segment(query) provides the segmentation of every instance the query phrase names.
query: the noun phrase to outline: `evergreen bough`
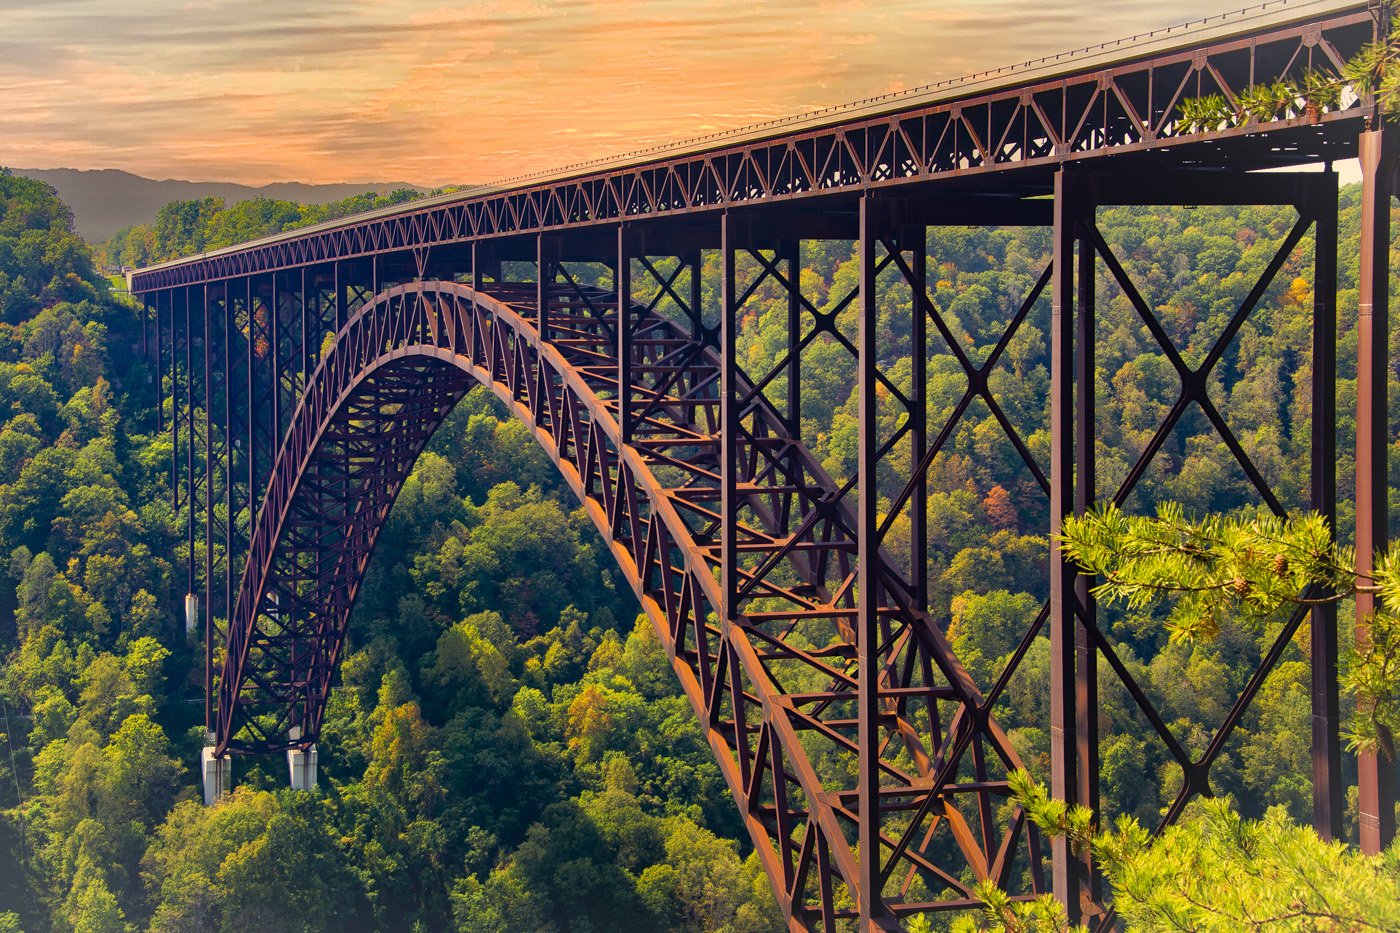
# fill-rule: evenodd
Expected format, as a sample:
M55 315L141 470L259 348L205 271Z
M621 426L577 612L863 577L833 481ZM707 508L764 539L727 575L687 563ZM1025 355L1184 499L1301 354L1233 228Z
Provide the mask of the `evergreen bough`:
M1174 129L1177 134L1221 130L1255 121L1262 123L1306 116L1315 122L1324 114L1339 109L1348 90L1359 99L1372 94L1379 109L1389 119L1400 113L1400 23L1386 37L1366 45L1342 67L1340 75L1329 69L1310 68L1296 79L1252 86L1239 94L1232 103L1219 93L1182 99L1178 104Z
M1068 560L1105 581L1093 589L1100 601L1144 608L1164 598L1174 601L1166 626L1173 641L1212 639L1226 623L1255 632L1300 609L1370 593L1377 597L1378 610L1370 617L1370 642L1348 652L1341 686L1358 704L1358 716L1346 736L1351 749L1374 751L1394 761L1393 735L1400 720L1400 556L1378 553L1371 576L1357 575L1352 550L1336 546L1324 517L1188 517L1179 504L1163 503L1155 516L1128 516L1113 505L1065 521L1060 543ZM1400 930L1400 841L1373 857L1338 842L1324 842L1311 827L1298 825L1276 806L1260 821L1243 820L1224 798L1197 802L1193 819L1167 827L1156 839L1131 816L1121 815L1112 830L1099 831L1093 811L1055 799L1025 771L1010 776L1011 792L1044 834L1066 838L1074 854L1090 851L1113 891L1113 906L1130 933L1332 933ZM1069 926L1063 909L1050 894L1031 902L1014 902L990 881L976 888L984 907L979 915L965 915L953 926L956 933L1060 933L1087 929Z

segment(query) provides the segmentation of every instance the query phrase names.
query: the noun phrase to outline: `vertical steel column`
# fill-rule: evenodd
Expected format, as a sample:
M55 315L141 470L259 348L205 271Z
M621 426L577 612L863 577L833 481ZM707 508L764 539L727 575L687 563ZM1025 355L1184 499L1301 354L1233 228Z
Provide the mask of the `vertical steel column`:
M205 637L205 666L206 722L213 723L213 608L212 603L213 581L213 481L214 475L212 441L212 423L213 395L211 377L211 359L213 348L213 336L211 321L210 287L207 283L204 288L203 328L204 412L204 483L203 505L205 525L204 532L205 556L202 582ZM190 507L192 516L195 502L192 488Z
M910 438L910 464L916 467L923 461L927 448L927 331L928 317L924 305L927 300L927 228L922 226L906 228L905 236L912 253L914 280L910 285L914 293L911 305L911 387L909 396ZM927 613L929 600L927 546L927 471L920 471L914 479L914 489L910 505L910 579L917 591L916 599L919 610Z
M192 361L192 319L189 296L189 286L185 287L185 315L186 409L189 415L186 472L189 485L186 502L187 512L187 594L193 595L195 591L194 514L194 456L195 442L193 430L194 422L194 387ZM208 711L206 703L206 717Z
M618 419L621 443L626 444L632 440L633 420L632 414L633 350L632 341L633 333L631 304L631 270L633 254L633 247L629 240L629 232L625 224L620 224L617 229L617 253L615 279L615 287L617 298L617 380Z
M1050 571L1051 791L1054 797L1072 805L1079 802L1075 684L1077 623L1074 607L1075 570L1065 557L1057 539L1074 502L1074 320L1075 276L1073 258L1081 207L1079 179L1061 170L1055 175L1051 349L1051 406ZM1063 836L1052 841L1053 892L1066 909L1071 925L1081 918L1079 865Z
M276 453L283 441L282 418L282 402L283 386L280 311L280 296L278 290L278 273L274 271L271 276L271 301L269 311L269 328L272 360L271 377L273 381L271 415L273 430L273 443L270 467L272 469L276 459Z
M325 274L313 275L311 281L315 332L313 340L312 372L319 365L327 337L332 337L340 330L337 323L338 311L338 303L336 299L337 283L334 272L328 278Z
M165 429L164 408L164 349L163 345L160 308L162 292L158 290L155 294L155 309L154 314L155 320L156 342L155 364L154 368L157 396L157 433L163 433Z
M475 312L477 304L476 295L480 290L482 283L482 278L480 266L480 254L478 241L473 240L471 243L471 285L473 292L473 312ZM473 322L473 328L476 326Z
M264 448L265 459L257 477L258 502L262 500L270 483L281 441L279 406L280 379L279 370L281 355L278 334L276 273L270 276L267 288L257 287L254 294L261 296L265 320L262 330L267 340L266 349L258 371L264 381L260 403L262 434L266 442Z
M308 287L306 268L302 267L300 274L300 301L301 335L300 358L301 378L296 395L292 400L292 410L295 411L295 407L301 396L305 394L314 366L312 359L312 349L310 345L311 333L309 326Z
M1336 323L1337 197L1336 175L1329 171L1310 184L1307 209L1313 218L1315 242L1313 335L1311 508L1327 519L1335 537L1336 515ZM1342 839L1345 800L1341 761L1337 615L1335 603L1328 602L1311 610L1312 735L1314 827L1324 839Z
M1398 141L1393 129L1376 129L1361 133L1362 209L1360 240L1355 512L1356 571L1363 579L1372 575L1376 553L1386 551L1388 534L1388 433L1389 255L1392 196L1395 192ZM1383 734L1380 753L1361 753L1358 763L1360 844L1364 852L1377 855L1389 845L1395 834L1394 738ZM1358 647L1370 642L1370 618L1376 607L1374 595L1360 592L1356 598L1356 636Z
M1081 231L1078 238L1075 380L1075 477L1073 490L1074 514L1082 517L1093 507L1096 496L1095 454L1095 396L1096 256L1092 241ZM1074 629L1076 731L1078 778L1077 801L1099 813L1099 782L1097 649L1088 628L1097 624L1096 609L1089 576L1075 573L1075 598L1083 615ZM1091 852L1080 853L1080 888L1090 904L1098 904L1101 899L1098 875L1093 869ZM1075 196L1079 224L1096 224L1093 201Z
M223 522L224 570L224 602L222 606L226 627L233 614L234 534L236 520L234 509L234 467L235 435L233 428L233 374L234 300L231 296L230 281L224 282L223 325L223 422L221 431L225 513ZM252 328L250 319L248 332L251 339Z
M858 780L860 807L858 823L858 842L860 854L858 904L861 932L873 929L883 910L881 895L880 776L879 763L879 645L880 565L877 472L879 448L877 386L877 249L883 218L869 194L860 200L858 255L859 268L857 392L859 397L858 429L859 433L857 532L858 561L857 578Z
M549 298L547 286L548 272L550 261L548 257L544 234L537 234L536 239L537 269L537 318L536 325L540 340L544 341L549 339L549 326L548 322L549 312L548 304ZM619 228L619 237L621 240L621 228Z
M256 423L260 413L260 401L257 391L256 369L257 363L257 340L258 328L256 317L252 275L245 278L248 329L247 376L247 397L248 411L246 420L247 434L247 496L249 516L248 525L249 530L248 537L250 541L256 526L258 504ZM234 606L230 602L230 614Z
M736 353L738 316L735 253L737 247L734 217L727 210L721 217L721 329L720 350L722 359L720 387L721 441L721 528L722 624L726 632L738 611L737 513L738 509L737 484L739 465L739 414L736 397L738 391Z
M787 369L787 417L789 434L795 439L801 439L801 364L800 355L796 350L802 338L801 327L801 292L800 239L787 239L779 244L777 260L784 261L789 284L787 308L787 346L791 356Z
M333 263L334 297L334 323L335 331L337 335L346 322L346 306L345 295L346 283L342 280L341 271L342 262L338 260Z
M171 418L172 438L172 507L175 511L174 520L178 522L178 511L180 503L180 477L179 416L181 400L179 377L179 342L177 338L178 324L175 306L175 292L172 288L169 299L171 346L171 364L170 368L172 408ZM188 370L188 286L183 290L186 299L185 330L186 374Z
M697 249L686 253L682 260L690 265L690 302L692 339L701 340L703 332L702 287L703 252Z
M720 498L721 570L720 644L718 648L718 676L722 677L728 664L728 682L734 698L735 730L734 741L743 770L745 750L738 749L746 740L743 731L742 682L728 642L732 628L739 614L739 574L737 545L739 512L738 484L740 469L740 410L738 403L737 331L739 320L737 301L735 217L725 210L721 219L720 452L721 494ZM703 654L708 651L707 640L703 633L704 615L696 606L696 649ZM718 719L720 683L717 679L709 688L716 693L711 707ZM703 725L711 729L715 725L707 720ZM625 329L619 319L619 334Z

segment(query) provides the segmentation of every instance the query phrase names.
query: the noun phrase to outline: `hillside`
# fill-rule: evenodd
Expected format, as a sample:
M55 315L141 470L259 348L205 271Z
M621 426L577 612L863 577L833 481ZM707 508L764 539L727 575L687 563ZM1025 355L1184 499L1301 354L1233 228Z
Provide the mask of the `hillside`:
M406 188L424 192L430 189L403 182L378 182L312 185L294 182L278 183L257 187L228 183L187 181L171 179L155 180L119 170L32 169L12 168L13 174L46 182L55 188L59 196L75 213L77 232L90 243L99 243L124 227L153 221L161 207L172 201L220 198L229 204L255 198L277 199L308 204L324 204L367 192L384 192Z

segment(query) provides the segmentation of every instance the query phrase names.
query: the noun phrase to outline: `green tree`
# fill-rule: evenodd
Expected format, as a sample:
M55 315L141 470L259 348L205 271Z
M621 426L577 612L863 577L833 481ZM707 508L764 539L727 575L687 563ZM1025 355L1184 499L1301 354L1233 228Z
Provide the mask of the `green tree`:
M1226 799L1202 801L1193 820L1176 823L1155 839L1131 817L1120 818L1114 831L1096 831L1092 812L1052 799L1022 771L1012 776L1013 792L1039 827L1050 835L1066 837L1076 850L1090 849L1112 885L1115 909L1132 933L1178 933L1183 930L1217 933L1256 929L1262 933L1307 933L1338 930L1400 931L1400 845L1392 845L1384 855L1365 856L1338 843L1323 842L1312 829L1295 824L1279 810L1260 821L1241 820ZM1049 895L1036 902L1015 904L992 885L984 883L977 889L986 906L981 920L965 915L956 926L959 931L989 929L1011 933L1067 930L1064 912Z
M118 905L117 900L99 871L90 860L84 859L79 866L70 895L65 905L66 918L73 933L125 933L124 916Z
M1394 761L1393 735L1400 724L1400 564L1400 554L1379 552L1371 578L1360 578L1349 550L1336 545L1326 520L1314 513L1298 519L1209 516L1203 519L1188 519L1179 504L1163 503L1155 517L1132 517L1113 506L1065 521L1063 544L1066 555L1085 571L1105 579L1094 591L1100 598L1142 608L1167 595L1174 599L1167 627L1174 642L1215 638L1228 623L1257 633L1286 610L1345 598L1362 590L1379 596L1379 610L1369 619L1370 643L1349 651L1341 685L1358 700L1360 711L1348 739L1353 749L1377 750Z
M176 805L156 833L142 863L144 882L158 903L151 926L158 931L277 929L324 931L344 929L355 922L361 899L355 895L355 884L333 830L333 814L324 801L313 795L256 793L240 788L213 809L191 800Z

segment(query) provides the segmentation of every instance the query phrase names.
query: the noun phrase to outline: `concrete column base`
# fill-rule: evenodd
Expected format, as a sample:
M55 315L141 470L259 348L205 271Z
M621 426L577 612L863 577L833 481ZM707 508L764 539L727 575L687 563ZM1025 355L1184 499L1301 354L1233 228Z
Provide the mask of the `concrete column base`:
M232 781L231 760L227 755L216 758L213 747L205 747L201 753L201 770L203 778L204 801L207 806L213 806L220 798L232 791Z
M185 601L185 626L187 636L191 636L197 629L199 613L199 597L194 594L187 594Z
M292 790L302 790L309 791L314 790L317 784L318 756L316 745L312 744L305 749L289 749L286 754L289 770L290 786Z

